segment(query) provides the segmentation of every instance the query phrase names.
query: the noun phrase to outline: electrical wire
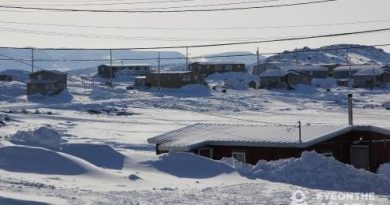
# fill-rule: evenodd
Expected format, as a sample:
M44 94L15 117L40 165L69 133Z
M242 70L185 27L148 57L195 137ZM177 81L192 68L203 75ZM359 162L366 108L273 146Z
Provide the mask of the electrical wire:
M147 10L149 9L141 10L112 10L90 9L82 9L64 8L34 7L16 6L4 5L0 5L0 8L10 9L31 10L43 11L60 12L77 12L100 13L169 13L192 12L203 12L226 11L233 11L250 10L257 9L272 8L289 7L305 5L316 4L321 4L325 3L339 1L337 0L319 0L317 1L301 2L297 3L281 4L261 6L236 7L227 8L197 9L193 9L171 10Z

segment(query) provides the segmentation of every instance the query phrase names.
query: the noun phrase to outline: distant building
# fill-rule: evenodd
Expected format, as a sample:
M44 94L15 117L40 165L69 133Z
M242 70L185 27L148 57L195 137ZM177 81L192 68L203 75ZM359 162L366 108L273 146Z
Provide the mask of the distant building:
M380 68L376 67L375 67L371 69L363 69L353 74L353 86L355 87L364 88L383 87L386 83L390 83L390 67L388 66L384 66Z
M310 85L312 79L311 75L304 72L293 70L286 68L280 68L276 69L271 69L267 70L260 74L260 88L265 88L269 89L274 88L293 88L294 85L301 84L305 84Z
M239 161L246 163L255 164L260 160L275 160L300 156L303 151L315 151L329 157L333 157L341 162L350 164L356 167L375 172L381 164L390 162L390 130L373 126L345 125L304 125L300 128L296 126L291 127L266 125L224 124L208 124L198 123L148 139L148 142L156 145L156 153L158 154L172 151L191 152L195 154L214 159L219 160L225 157L232 157Z
M0 75L0 81L2 81L11 82L13 79L11 75L1 74Z
M159 87L159 86L163 88L179 88L185 85L194 84L204 84L204 78L200 77L196 74L190 71L177 71L173 72L162 72L158 73L156 72L150 73L143 78L142 77L138 77L135 82L135 86L140 86L143 84L148 87Z
M67 88L67 73L62 72L53 70L41 70L32 73L29 75L30 79L27 83L27 95L40 94L47 96L50 96L55 95L60 93L65 89Z
M342 65L335 68L334 67L333 73L333 77L336 79L345 79L352 78L353 74L361 70L381 68L383 66L379 65L370 65L366 64L368 65Z
M98 66L98 75L99 77L108 79L112 77L113 78L119 77L118 75L134 76L145 75L149 73L150 71L150 66L145 64L136 64L118 65L114 65L110 66L110 65L103 64L103 65Z
M201 76L206 77L214 73L234 72L245 72L245 64L239 63L227 63L207 62L196 62L189 64L189 70Z
M258 65L260 66L255 65L252 71L253 76L254 75L258 75L269 69L276 69L293 70L309 74L314 78L326 78L330 76L329 68L319 65L297 65L293 64L275 63L263 63Z

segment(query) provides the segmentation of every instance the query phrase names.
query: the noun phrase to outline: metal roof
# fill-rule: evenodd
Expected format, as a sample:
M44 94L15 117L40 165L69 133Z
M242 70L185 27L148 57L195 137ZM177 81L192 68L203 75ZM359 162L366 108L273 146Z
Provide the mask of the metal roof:
M46 72L53 73L57 75L68 75L67 73L56 70L49 70L41 69L43 70L39 70L29 74L32 75L42 72Z
M341 65L343 66L339 66L334 69L334 71L346 71L353 70L357 71L355 70L370 69L378 69L384 66L382 65L350 65L352 66L346 65Z
M301 129L302 133L301 137L302 141L299 141L299 130L298 126L258 125L236 124L208 124L198 123L148 139L148 142L152 144L159 144L160 151L190 151L205 146L211 145L234 146L270 147L289 147L304 148L338 136L353 130L377 131L381 133L390 134L390 130L380 128L372 126L359 126L337 125L302 125Z
M383 70L382 68L373 68L371 69L364 69L360 70L353 75L354 76L379 76L385 73L390 73L390 71Z

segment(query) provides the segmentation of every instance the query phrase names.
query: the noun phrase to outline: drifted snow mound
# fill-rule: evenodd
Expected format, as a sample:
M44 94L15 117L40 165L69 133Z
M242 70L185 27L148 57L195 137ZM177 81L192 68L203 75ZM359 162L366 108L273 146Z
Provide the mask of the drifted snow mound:
M90 99L95 100L100 100L116 98L122 98L127 96L128 95L128 91L127 90L123 88L119 88L99 87L94 87L91 92L90 95Z
M68 90L69 89L64 89L61 93L54 95L50 96L46 96L39 94L37 94L29 95L28 98L29 101L38 103L43 104L49 104L66 103L70 102L73 100L73 96L72 95Z
M378 169L378 174L380 174L385 175L389 180L390 178L390 163L384 163L386 164L382 164Z
M18 97L26 95L26 85L23 83L14 81L12 82L1 82L0 91L0 101L10 101L14 100Z
M25 200L17 199L2 197L0 195L0 204L3 205L49 205L46 203L33 201L29 201Z
M147 161L143 163L155 168L160 171L182 178L193 178L200 179L211 178L222 174L226 174L230 173L235 172L234 168L233 168L222 162L213 160L189 153L168 153L160 156L158 160L154 161Z
M78 163L63 155L53 151L41 148L28 147L22 146L7 146L3 147L0 147L0 169L13 172L22 172L42 174L67 175L79 175L85 173L86 169Z
M243 90L248 88L248 84L252 81L256 81L256 77L248 73L238 72L228 72L226 73L216 73L209 75L206 79L206 80L210 85L214 84L218 84L222 83L229 88L234 89Z
M30 131L19 131L13 135L10 136L9 139L12 143L17 144L35 146L41 147L58 150L61 144L62 140L62 136L55 129L48 127L41 127L37 129Z
M249 170L246 168L237 171L262 179L278 182L287 183L309 188L338 191L357 192L373 192L379 194L390 194L390 181L386 177L369 172L365 170L359 170L350 165L347 165L332 158L327 158L314 152L303 152L300 158L296 158L286 159L268 162L264 161L260 161Z
M64 144L61 148L63 152L77 157L83 159L96 166L105 168L116 169L122 169L123 167L125 157L123 155L107 145L91 144L79 144L76 143L72 144Z

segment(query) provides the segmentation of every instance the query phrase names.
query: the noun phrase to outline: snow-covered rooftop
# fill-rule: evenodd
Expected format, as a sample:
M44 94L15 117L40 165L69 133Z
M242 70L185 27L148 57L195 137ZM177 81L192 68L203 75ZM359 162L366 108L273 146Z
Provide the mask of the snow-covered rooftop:
M190 64L194 64L196 63L202 65L232 65L243 64L245 63L233 62L193 62Z
M301 143L299 140L299 130L298 126L261 125L229 124L206 124L198 123L148 139L148 143L159 144L160 151L188 151L209 145L242 146L254 146L277 147L296 147L300 148L307 147L326 140L335 137L353 130L359 130L374 131L387 134L390 134L390 130L388 130L372 126L359 126L337 125L302 125L301 130L302 130Z
M46 72L53 73L57 75L67 75L67 73L56 70L51 70L41 69L43 70L39 70L32 73L29 75L33 75L41 72Z
M282 66L278 66L286 69L288 69L300 71L328 71L328 68L324 67L325 66L315 65L280 65Z
M339 66L334 69L334 71L346 71L353 70L357 71L355 70L370 69L378 69L384 66L380 65L350 65L352 66L346 65L341 65L343 66Z
M387 72L388 73L390 73L390 71L387 71L380 68L374 68L370 69L364 69L360 70L353 75L354 76L379 76Z
M112 64L114 65L107 64L103 64L100 66L115 67L130 67L145 66L151 66L148 64L144 64L140 63L142 64Z

